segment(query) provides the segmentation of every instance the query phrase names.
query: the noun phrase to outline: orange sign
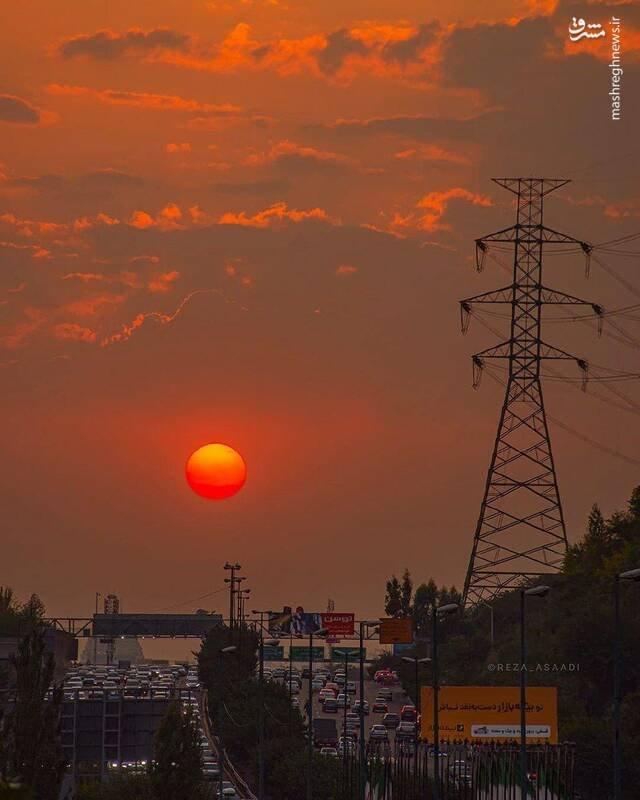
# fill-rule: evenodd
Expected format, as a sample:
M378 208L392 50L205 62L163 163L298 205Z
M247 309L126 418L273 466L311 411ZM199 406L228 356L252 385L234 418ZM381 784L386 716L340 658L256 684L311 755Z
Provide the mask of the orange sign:
M444 686L439 688L439 738L443 740L508 741L520 738L520 687L478 686ZM533 744L542 743L558 744L557 719L557 687L542 687L534 686L526 689L526 719L527 741ZM433 741L433 688L423 686L421 692L421 734L423 739Z
M381 644L409 644L413 642L413 635L412 620L408 617L403 617L399 618L387 618L381 619L379 640Z

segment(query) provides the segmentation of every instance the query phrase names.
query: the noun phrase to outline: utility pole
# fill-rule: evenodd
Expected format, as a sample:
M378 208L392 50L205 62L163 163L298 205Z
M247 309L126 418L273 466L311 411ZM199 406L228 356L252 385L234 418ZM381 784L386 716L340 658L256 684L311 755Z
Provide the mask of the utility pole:
M515 225L476 240L476 264L480 272L486 254L495 245L501 250L506 245L513 245L513 278L511 284L461 301L462 331L466 332L473 306L480 303L503 304L511 309L510 334L508 339L473 356L474 388L478 385L484 363L488 359L501 359L508 367L507 385L464 588L464 604L489 601L499 594L519 587L533 577L557 572L566 553L567 539L541 386L541 365L544 360L570 360L576 362L586 383L588 366L585 361L542 341L542 310L545 305L589 305L601 320L603 311L601 306L549 288L542 283L543 247L568 245L589 256L592 246L543 225L543 199L549 193L567 184L569 180L554 178L495 178L493 182L513 193L517 199L517 217Z
M236 573L241 569L241 565L238 563L233 564L226 562L223 569L230 571L230 578L225 578L225 583L229 584L230 593L229 614L229 628L234 629L234 597L236 589L236 584L238 580L236 577Z

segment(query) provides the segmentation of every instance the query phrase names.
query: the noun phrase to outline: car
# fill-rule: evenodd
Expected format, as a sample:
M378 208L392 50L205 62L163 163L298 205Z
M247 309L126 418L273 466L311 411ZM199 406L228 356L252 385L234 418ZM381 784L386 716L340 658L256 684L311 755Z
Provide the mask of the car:
M364 715L369 715L370 709L368 701L360 701L359 699L354 701L353 706L352 704L353 711L359 713L361 707Z
M400 722L400 718L398 714L394 712L389 712L383 715L382 723L386 728L391 729L395 729L399 726Z
M224 797L238 798L238 796L234 786L230 781L222 780L222 793ZM219 793L219 787L215 790Z
M346 721L347 725L351 724L356 726L359 725L359 719L360 719L359 715L351 711L346 714Z
M300 692L300 688L299 684L295 682L292 682L286 687L291 695L298 695Z
M298 697L296 696L295 696L291 698L291 704L293 708L299 708L300 706L300 702Z
M333 747L325 747L327 746L321 748L320 753L321 756L332 757L338 757L338 752L337 748Z
M412 722L404 721L400 721L396 728L396 739L407 738L414 738L416 733L416 724Z
M348 707L348 709L351 705L351 699L349 695L343 692L341 692L336 699L338 704L341 708Z
M312 680L312 691L320 690L324 688L326 682L322 679L317 678Z
M417 711L415 706L406 704L402 706L400 713L400 717L402 721L413 722L417 722Z
M387 703L383 700L376 700L373 705L372 709L373 713L380 713L385 714L388 712L388 708Z
M210 761L204 761L202 769L202 773L205 780L213 780L220 777L220 770L218 762L214 760Z
M356 685L355 681L347 681L346 686L346 692L349 694L356 694Z
M384 725L378 724L374 724L371 728L369 736L370 740L379 741L388 741L388 734L387 730Z
M323 688L319 691L318 698L322 704L327 699L335 699L336 695L332 689Z
M325 685L325 689L329 689L333 691L335 696L339 693L340 689L339 685L335 682L331 681L327 681Z
M326 698L323 704L323 711L326 713L337 713L339 708L337 698Z
M377 696L386 700L393 700L393 693L391 689L383 686L378 689Z

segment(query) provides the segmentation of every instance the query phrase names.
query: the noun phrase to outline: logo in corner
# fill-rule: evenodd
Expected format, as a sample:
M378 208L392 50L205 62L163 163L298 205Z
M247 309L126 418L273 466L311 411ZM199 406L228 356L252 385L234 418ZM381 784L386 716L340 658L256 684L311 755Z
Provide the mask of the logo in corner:
M573 42L577 42L585 38L592 39L600 38L605 36L606 32L600 23L588 23L582 18L572 17L571 23L568 28L569 34L569 39Z

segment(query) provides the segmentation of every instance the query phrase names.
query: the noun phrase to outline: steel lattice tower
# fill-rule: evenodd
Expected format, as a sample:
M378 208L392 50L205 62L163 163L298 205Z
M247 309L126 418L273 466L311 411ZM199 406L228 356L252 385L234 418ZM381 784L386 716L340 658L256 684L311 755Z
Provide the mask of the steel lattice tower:
M511 306L510 339L473 356L474 386L486 359L503 359L508 365L507 385L464 588L464 603L471 604L489 600L502 592L516 588L536 576L557 571L567 550L567 538L545 410L541 382L541 362L547 359L576 361L586 380L587 366L585 361L544 342L541 337L542 308L545 304L564 305L589 304L598 315L603 314L600 306L548 288L542 284L543 247L548 244L580 246L589 258L590 245L543 225L543 198L570 181L553 178L494 178L495 182L517 196L517 219L515 225L476 240L476 262L479 270L492 243L512 243L514 251L512 285L460 301L464 332L474 303L499 303Z

